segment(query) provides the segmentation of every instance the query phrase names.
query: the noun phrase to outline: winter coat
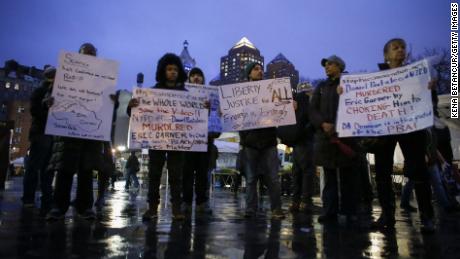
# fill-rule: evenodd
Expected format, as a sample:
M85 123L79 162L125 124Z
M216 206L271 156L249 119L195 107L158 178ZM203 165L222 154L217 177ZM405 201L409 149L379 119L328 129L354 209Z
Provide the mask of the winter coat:
M44 135L48 113L49 108L43 102L44 98L50 95L51 89L49 86L50 82L43 81L38 88L33 91L30 100L30 112L32 119L31 126L29 132L29 140L32 141L35 137L39 136Z
M310 123L309 114L310 99L306 92L300 92L294 97L297 102L297 110L295 111L296 119L296 124L293 125L281 126L277 128L277 133L282 143L288 146L293 147L299 144L306 144L313 141L314 133L314 126Z
M310 106L310 122L314 125L316 130L314 144L314 157L315 162L318 166L322 166L326 168L335 168L349 166L353 166L353 158L346 155L339 148L337 144L331 143L331 137L326 135L321 126L323 122L334 124L336 124L339 96L337 92L337 87L340 81L339 79L327 79L319 84L314 91ZM353 149L356 149L354 138L340 138L339 140Z

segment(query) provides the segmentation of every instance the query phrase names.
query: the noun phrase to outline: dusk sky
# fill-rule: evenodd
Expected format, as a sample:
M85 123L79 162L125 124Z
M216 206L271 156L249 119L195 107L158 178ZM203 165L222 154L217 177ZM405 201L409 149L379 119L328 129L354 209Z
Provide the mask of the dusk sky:
M231 0L157 1L151 0L139 1L113 0L109 1L89 0L46 0L40 1L2 0L0 22L0 64L9 59L16 59L20 64L42 68L46 64L56 65L60 50L77 51L81 43L92 42L98 49L98 57L120 61L120 75L117 89L130 89L135 83L137 72L145 73L145 85L153 85L157 60L167 52L181 53L183 40L188 40L190 54L204 71L208 82L219 74L220 57L226 55L229 49L245 35L261 52L267 63L281 52L294 64L303 77L322 78L324 73L320 63L321 58L334 54L341 56L346 62L348 71L353 72L362 70L375 71L377 63L382 61L382 46L389 38L402 37L411 45L415 54L423 52L425 48L450 48L450 0L336 0L332 1L294 0Z

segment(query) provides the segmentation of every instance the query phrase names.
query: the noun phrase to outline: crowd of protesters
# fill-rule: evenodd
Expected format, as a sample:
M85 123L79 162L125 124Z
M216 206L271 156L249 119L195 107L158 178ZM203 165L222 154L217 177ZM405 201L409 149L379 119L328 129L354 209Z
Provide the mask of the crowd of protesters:
M395 225L395 214L396 204L392 178L394 150L398 142L404 156L404 174L409 180L404 188L400 206L405 211L414 213L417 209L410 205L410 195L414 189L422 225L421 232L433 232L435 228L432 200L432 188L441 206L448 212L458 211L458 204L444 188L440 174L446 167L452 166L452 153L449 129L439 118L436 102L434 106L435 122L432 128L420 130L410 133L377 137L372 139L350 138L339 138L336 130L336 123L339 98L343 91L340 82L341 75L346 73L346 62L333 54L319 62L324 68L327 79L321 82L311 95L299 90L294 97L294 107L297 124L288 126L246 130L239 132L241 149L239 154L237 167L246 180L246 205L244 217L249 219L257 217L261 206L259 196L264 186L269 197L272 219L282 219L286 216L281 203L281 189L277 148L279 141L293 148L293 193L289 211L293 213L311 214L313 210L313 184L317 166L323 168L324 186L322 190L322 212L317 221L323 224L337 223L339 215L343 215L347 224L353 224L359 220L359 208L362 203L371 211L373 195L366 152L375 154L375 178L377 195L382 211L380 216L370 227L377 229L393 229ZM34 91L31 98L32 125L30 132L30 152L24 180L23 206L34 207L36 185L39 179L42 194L41 199L40 213L49 220L62 220L72 203L79 217L91 220L97 218L92 206L101 207L104 203L104 196L111 176L115 171L110 142L51 136L45 135L45 127L49 109L55 101L51 95L56 70L52 67L47 67L44 72L45 78L41 86ZM170 191L170 199L173 219L180 220L190 216L193 207L197 216L212 215L213 211L209 203L209 173L215 165L217 151L213 141L220 133L208 132L208 152L197 152L148 150L148 208L142 216L143 220L152 220L157 217L160 200L160 185L163 168L166 162ZM156 83L152 88L186 92L185 82L201 85L205 84L205 74L198 68L193 68L187 76L179 56L168 52L157 62ZM383 47L383 63L378 65L381 70L397 68L406 65L406 42L402 39L391 39ZM126 189L140 187L137 175L141 165L133 150L126 164ZM253 62L246 66L244 76L247 81L263 80L263 65ZM85 55L97 56L97 50L91 43L84 43L78 52ZM93 199L93 171L98 171L98 196L95 203ZM71 202L71 187L74 174L77 174L77 187L75 200ZM139 101L133 97L128 104L127 115L131 116L131 109L139 105ZM434 82L426 86L432 90L433 100L437 100L436 94L433 88ZM112 95L113 106L118 107L118 95ZM53 177L55 181L54 191L52 187Z

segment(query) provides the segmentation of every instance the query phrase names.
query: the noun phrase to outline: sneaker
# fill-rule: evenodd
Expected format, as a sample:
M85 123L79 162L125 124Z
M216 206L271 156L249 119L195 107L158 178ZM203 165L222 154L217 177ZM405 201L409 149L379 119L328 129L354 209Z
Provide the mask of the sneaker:
M426 234L430 234L435 232L435 228L433 220L422 220L422 222L421 233Z
M302 202L301 202L299 206L299 212L306 213L311 213L312 211L312 205L310 203Z
M212 210L206 202L198 205L196 205L196 213L201 214L208 214L208 215L212 214Z
M371 228L374 229L394 229L395 225L395 218L393 217L386 217L386 216L382 214L377 221L371 223Z
M142 217L143 221L149 221L157 218L158 217L157 213L157 209L154 209L150 208L146 211L145 211Z
M51 221L55 220L59 220L64 219L65 215L61 210L57 209L52 209L46 216L46 220Z
M83 219L89 220L93 220L96 219L96 215L94 211L92 209L88 209L80 213L78 213L78 216L82 218Z
M412 213L417 212L417 208L414 207L409 204L401 204L400 207L405 213Z
M181 209L180 206L173 206L172 209L172 218L175 220L183 220L185 219L185 215L183 214Z
M256 211L252 209L246 209L244 216L246 218L255 218L256 216Z
M318 220L318 222L322 224L329 223L333 223L337 222L337 215L333 214L335 215L320 215L317 220Z
M33 202L24 202L23 204L23 208L35 208L35 203Z
M272 219L276 219L280 220L285 218L285 216L284 212L280 209L277 209L273 210L271 215Z
M297 202L292 202L292 203L289 208L289 212L294 213L298 212L299 210L300 204Z

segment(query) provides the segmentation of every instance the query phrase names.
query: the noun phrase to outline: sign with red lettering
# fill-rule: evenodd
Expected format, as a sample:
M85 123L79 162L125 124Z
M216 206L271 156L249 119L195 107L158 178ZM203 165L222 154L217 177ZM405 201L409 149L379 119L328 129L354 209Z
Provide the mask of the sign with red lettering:
M223 131L237 131L278 126L295 124L296 120L293 105L292 93L289 78L280 78L258 81L254 81L236 84L219 86L219 96L220 108L222 115L221 119Z
M399 68L368 74L344 75L341 78L341 85L343 88L343 92L340 97L339 104L336 127L339 137L364 136L378 136L400 134L408 133L429 127L433 125L433 113L431 95L428 85L430 80L430 71L429 64L425 59L424 60Z
M130 149L138 149L145 148L157 150L190 151L207 152L208 120L208 111L204 106L207 99L206 94L193 91L164 90L160 89L144 88L135 88L133 92L133 98L139 99L139 106L131 109L130 127L128 139Z

